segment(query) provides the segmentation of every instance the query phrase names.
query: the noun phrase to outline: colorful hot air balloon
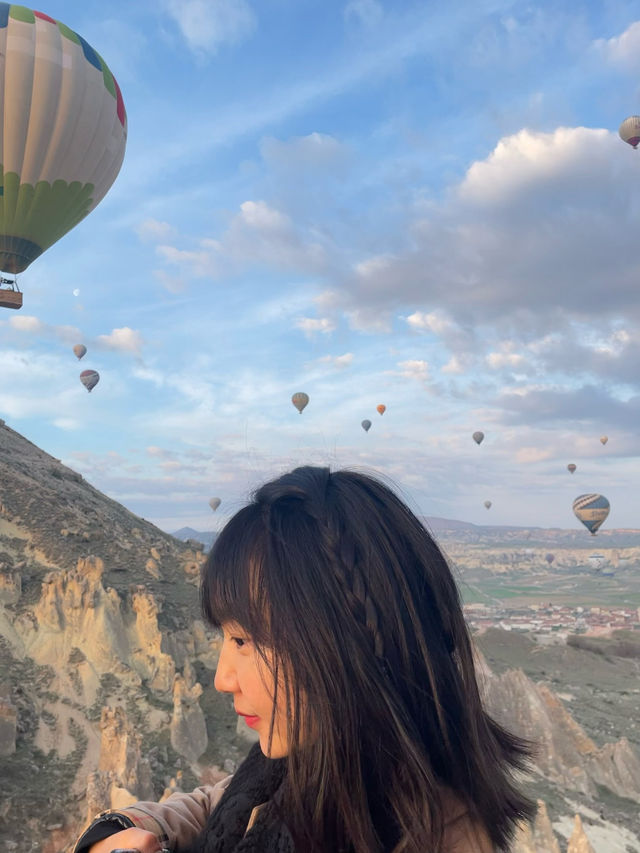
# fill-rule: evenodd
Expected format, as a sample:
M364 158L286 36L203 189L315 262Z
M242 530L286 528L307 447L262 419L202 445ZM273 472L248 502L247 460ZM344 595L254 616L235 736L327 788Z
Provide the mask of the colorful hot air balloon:
M569 463L567 466L567 470L571 473L573 474L577 468L577 466L573 463Z
M370 420L366 419L361 422L362 429L363 428L367 433L371 427L372 423Z
M3 95L0 149L2 153L0 201L0 271L19 273L95 208L116 178L123 160L127 133L126 113L118 84L102 58L80 35L47 15L22 6L0 2L0 91Z
M576 516L593 535L596 535L597 531L608 516L610 511L610 504L607 498L602 495L595 493L579 495L573 502L573 511Z
M619 134L622 140L630 145L635 149L640 142L640 116L634 115L625 119L621 124L619 128Z
M479 445L481 444L484 438L484 433L480 431L475 431L472 436L474 441Z
M550 566L553 563L555 559L555 555L551 553L547 553L545 557L545 559Z
M97 385L100 379L99 373L94 370L83 370L80 375L80 380L89 392Z
M383 415L386 410L386 406L383 404L379 404L376 408L379 414L382 415Z
M78 344L73 346L73 351L77 358L80 360L83 358L87 351L87 347L82 344Z
M608 441L608 436L604 435L600 437L600 441L602 445L606 445Z
M309 401L309 397L306 393L302 392L297 392L293 394L291 399L293 404L301 415L304 408L308 405Z
M221 499L218 497L211 497L208 502L211 508L214 512L217 510L221 503Z
M492 504L492 501L488 500L486 500L485 502L484 500L484 505L487 510L491 508Z

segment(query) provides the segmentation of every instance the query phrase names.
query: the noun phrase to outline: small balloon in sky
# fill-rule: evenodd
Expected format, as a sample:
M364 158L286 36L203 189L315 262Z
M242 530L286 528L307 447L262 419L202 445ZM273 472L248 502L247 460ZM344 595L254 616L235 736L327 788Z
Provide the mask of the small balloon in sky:
M474 441L479 445L481 444L484 438L484 433L481 431L475 431L472 436Z
M221 499L218 497L211 497L208 502L210 507L214 512L217 510L221 503Z
M550 566L553 563L555 559L555 555L551 553L547 553L545 557L545 559Z
M361 422L362 429L363 428L367 433L371 427L372 423L370 420L366 419Z
M600 441L602 445L606 445L608 441L608 436L604 435L600 437Z
M302 392L297 392L293 394L291 399L293 404L300 414L302 414L302 412L309 402L309 397L306 393Z
M80 360L86 355L87 349L85 345L81 344L77 344L73 346L73 351L77 358Z
M579 495L573 502L573 510L575 515L590 532L592 535L596 535L597 531L608 516L610 511L610 504L607 498L600 494L594 493Z
M634 115L625 119L621 124L619 128L619 134L621 139L636 149L640 141L640 116Z
M492 504L492 501L488 500L486 500L485 502L484 500L484 505L487 510L491 508Z
M386 410L386 406L383 404L379 404L376 408L379 414L382 415L383 415Z
M97 385L100 379L99 373L94 370L86 370L81 372L80 376L80 380L87 389L88 393Z
M571 473L573 474L577 468L577 466L573 463L569 463L567 466L567 470Z

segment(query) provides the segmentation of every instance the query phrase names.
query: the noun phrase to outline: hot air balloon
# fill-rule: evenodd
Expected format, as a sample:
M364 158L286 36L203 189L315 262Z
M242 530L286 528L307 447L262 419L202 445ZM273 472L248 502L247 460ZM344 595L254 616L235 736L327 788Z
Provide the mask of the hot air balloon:
M602 495L595 493L579 495L573 502L573 511L577 518L585 525L592 535L596 535L597 531L608 516L610 511L610 504L607 498Z
M87 351L87 347L82 344L78 344L73 346L73 351L77 358L80 360L83 358Z
M126 113L118 84L102 58L84 39L68 27L45 14L22 6L0 2L0 90L3 94L0 148L2 155L0 218L0 271L18 274L95 208L116 178L123 160L127 133Z
M80 375L80 380L89 392L97 385L100 379L99 373L94 370L83 370Z
M567 470L571 473L573 474L577 468L577 466L573 463L569 463L567 466Z
M221 499L218 497L211 497L208 502L211 508L214 512L217 510L221 503Z
M602 445L606 445L606 444L608 441L608 436L604 435L600 437L600 441Z
M619 134L622 140L630 145L635 149L640 142L640 116L633 115L627 118L622 122L619 128Z
M366 419L361 422L362 429L363 428L367 433L371 427L372 423L370 420Z
M475 431L472 436L474 441L479 445L481 444L484 438L484 433L480 431Z
M489 500L485 500L487 501L484 501L484 505L487 510L491 508L492 504L493 503Z
M553 563L555 559L555 555L551 553L547 553L545 557L545 559L550 566Z
M379 414L382 415L383 415L386 410L386 406L383 404L379 404L376 408Z
M308 405L309 401L309 397L306 393L302 392L297 392L293 394L291 399L293 404L301 415L304 408Z

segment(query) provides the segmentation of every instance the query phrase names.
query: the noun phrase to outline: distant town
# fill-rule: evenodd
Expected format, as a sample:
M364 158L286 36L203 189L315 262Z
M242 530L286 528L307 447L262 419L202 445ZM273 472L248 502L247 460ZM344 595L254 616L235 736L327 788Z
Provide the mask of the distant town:
M613 607L593 606L589 607L548 604L534 604L518 607L496 604L471 603L463 606L467 622L473 632L481 632L494 628L537 635L537 640L542 643L563 642L569 634L586 634L594 636L606 636L617 630L640 630L640 607Z

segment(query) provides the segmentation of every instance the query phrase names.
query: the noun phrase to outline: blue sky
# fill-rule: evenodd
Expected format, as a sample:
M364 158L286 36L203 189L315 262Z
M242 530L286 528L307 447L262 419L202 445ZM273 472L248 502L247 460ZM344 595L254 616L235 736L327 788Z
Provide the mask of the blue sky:
M128 112L129 134L123 169L100 206L21 275L24 308L0 314L0 417L136 513L167 529L216 527L242 504L252 486L283 470L305 462L370 468L394 479L419 512L477 522L573 527L572 499L581 492L602 492L613 504L608 526L640 527L640 193L640 154L619 141L616 128L627 115L639 113L640 2L461 2L453 4L372 0L159 0L107 3L51 0L43 10L78 31L101 53L118 79ZM90 395L78 381L79 371L97 368L102 381ZM289 400L296 390L308 393L312 401L300 417ZM81 341L89 352L80 364L70 348ZM206 503L213 494L223 498L215 517ZM479 448L470 436L478 428L487 435ZM374 422L368 434L359 426L364 417Z

